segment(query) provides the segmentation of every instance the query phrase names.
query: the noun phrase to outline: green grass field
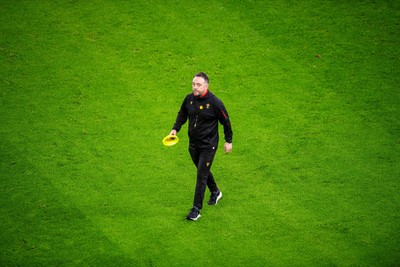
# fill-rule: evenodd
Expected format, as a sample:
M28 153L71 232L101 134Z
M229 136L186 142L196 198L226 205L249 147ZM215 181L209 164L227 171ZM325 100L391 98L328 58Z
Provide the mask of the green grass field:
M400 266L400 110L400 1L385 1L254 1L250 0L192 1L110 1L96 0L18 1L2 0L0 7L0 266ZM183 98L191 89L192 76L200 70L209 74L211 90L223 100L230 114L234 132L233 154L225 155L222 148L218 151L213 170L224 197L217 206L204 206L201 220L194 222L184 220L192 204L195 181L195 169L188 155L186 125L180 133L180 143L173 147L163 147L161 141L170 131Z

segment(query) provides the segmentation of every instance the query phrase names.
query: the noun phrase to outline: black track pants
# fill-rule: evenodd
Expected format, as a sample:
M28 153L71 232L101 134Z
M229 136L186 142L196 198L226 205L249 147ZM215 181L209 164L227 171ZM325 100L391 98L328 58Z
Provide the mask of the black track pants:
M201 151L189 149L190 154L193 161L197 169L197 179L195 192L193 206L195 206L200 210L203 205L204 196L207 185L210 191L211 192L217 192L218 188L215 181L213 176L210 170L215 156L216 150L201 150Z

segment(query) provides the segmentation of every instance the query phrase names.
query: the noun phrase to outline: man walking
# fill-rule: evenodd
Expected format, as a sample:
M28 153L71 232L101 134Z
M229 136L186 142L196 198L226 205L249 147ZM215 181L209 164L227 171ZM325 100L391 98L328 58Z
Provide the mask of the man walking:
M222 196L222 192L218 188L213 175L210 170L218 147L219 136L218 131L218 122L222 124L224 128L224 135L225 139L224 150L228 155L232 149L232 129L228 113L222 101L215 96L212 92L208 90L209 84L209 80L207 76L204 72L199 72L194 77L192 83L192 93L187 95L184 100L179 111L174 125L170 135L176 135L180 130L182 125L189 119L188 131L189 139L189 151L192 159L197 169L197 179L195 192L194 196L193 207L187 216L188 220L196 220L201 217L200 212L202 208L206 187L208 187L211 193L208 205L216 205Z

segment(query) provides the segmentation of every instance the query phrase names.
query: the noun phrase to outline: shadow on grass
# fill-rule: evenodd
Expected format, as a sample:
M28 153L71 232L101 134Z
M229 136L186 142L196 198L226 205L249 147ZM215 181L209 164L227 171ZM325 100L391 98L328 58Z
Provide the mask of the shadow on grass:
M0 265L5 266L57 266L66 264L71 265L112 266L134 266L139 263L127 257L121 249L104 235L96 224L89 219L70 201L68 197L54 187L50 179L42 174L32 163L35 159L27 159L25 151L17 151L11 142L2 140L0 144L0 163L1 171L0 175L1 181L0 187L1 201L0 222L2 230L0 234Z

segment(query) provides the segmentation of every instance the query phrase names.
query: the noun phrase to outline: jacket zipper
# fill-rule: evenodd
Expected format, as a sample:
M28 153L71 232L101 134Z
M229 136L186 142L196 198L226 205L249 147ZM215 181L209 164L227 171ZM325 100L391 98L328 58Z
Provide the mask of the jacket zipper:
M195 124L194 122L194 127L195 129L197 125L198 115L196 115Z
M198 119L199 108L198 104L199 105L197 100L195 100L196 115L194 126L194 128L196 128Z

